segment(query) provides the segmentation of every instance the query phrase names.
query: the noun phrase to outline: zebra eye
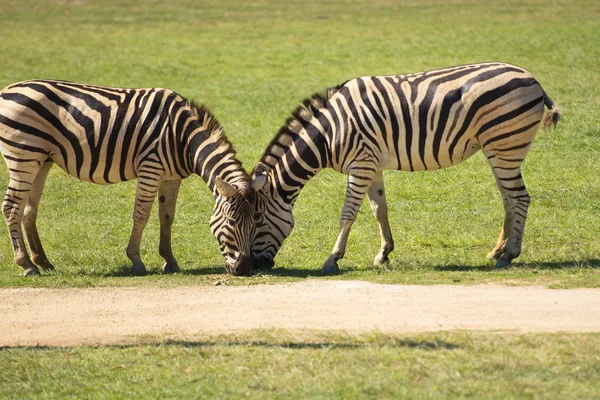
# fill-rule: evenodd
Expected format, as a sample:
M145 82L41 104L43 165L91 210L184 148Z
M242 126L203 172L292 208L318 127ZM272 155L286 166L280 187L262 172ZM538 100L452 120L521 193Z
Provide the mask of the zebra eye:
M236 223L235 219L230 217L227 217L227 222L231 225L235 225Z

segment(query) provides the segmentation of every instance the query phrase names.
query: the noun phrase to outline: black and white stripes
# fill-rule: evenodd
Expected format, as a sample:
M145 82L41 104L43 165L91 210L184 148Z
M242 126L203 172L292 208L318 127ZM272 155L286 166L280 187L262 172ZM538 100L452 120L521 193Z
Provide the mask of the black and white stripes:
M31 80L10 85L0 92L0 148L9 169L10 179L2 207L11 237L16 263L25 269L25 274L39 273L34 263L45 269L53 269L42 248L35 224L37 209L47 174L53 162L78 179L100 184L107 184L138 179L135 204L133 229L127 251L135 273L142 273L146 270L139 254L140 239L155 198L158 194L161 225L160 253L165 260L164 271L171 272L179 269L171 250L171 229L178 190L182 179L194 173L201 175L215 195L216 203L211 220L211 229L219 241L229 271L238 274L249 272L252 264L249 243L254 223L252 208L254 193L251 182L219 124L206 108L189 102L176 93L166 89L121 89L86 85L63 81ZM32 255L30 259L25 248L22 231L26 234Z
M255 170L253 175L267 177L268 183L259 194L257 204L259 216L253 252L269 265L293 226L292 207L300 191L309 179L322 169L329 167L349 175L345 204L342 211L340 236L324 268L329 271L337 271L337 261L343 257L348 233L364 197L368 194L374 214L379 222L382 236L382 248L375 260L375 265L386 261L394 245L389 227L382 174L383 170L419 171L443 168L458 164L482 148L489 161L502 196L506 212L504 226L497 244L488 257L497 259L497 266L504 266L519 255L529 200L520 172L520 165L531 146L546 105L550 110L544 119L543 126L557 123L559 112L531 74L517 66L497 62L461 66L406 75L357 78L305 100L270 143Z

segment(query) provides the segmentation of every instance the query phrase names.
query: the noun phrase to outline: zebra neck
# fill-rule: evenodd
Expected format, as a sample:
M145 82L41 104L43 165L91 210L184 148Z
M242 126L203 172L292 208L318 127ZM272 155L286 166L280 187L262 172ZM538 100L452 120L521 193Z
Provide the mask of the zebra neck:
M300 158L286 157L272 167L269 172L270 181L284 202L293 206L298 196L303 188L308 182L313 177L325 167L311 167L305 163Z
M272 141L270 151L265 154L261 161L270 171L270 180L281 197L286 203L293 205L300 192L309 180L322 170L331 166L331 153L329 144L331 132L321 129L309 129L303 127L298 132L292 135L281 135Z
M199 136L192 137L187 147L188 158L190 166L189 169L198 175L205 181L212 193L216 196L217 192L215 185L215 180L217 176L221 177L225 181L232 184L248 180L247 175L240 162L237 160L235 151L229 146L225 146L221 143L204 140Z

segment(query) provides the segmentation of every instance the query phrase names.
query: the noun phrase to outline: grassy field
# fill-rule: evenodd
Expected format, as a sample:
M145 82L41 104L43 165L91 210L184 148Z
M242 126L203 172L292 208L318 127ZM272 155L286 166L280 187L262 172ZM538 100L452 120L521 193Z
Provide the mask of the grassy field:
M208 1L198 5L191 1L174 4L159 1L103 2L100 6L86 1L0 1L0 86L28 78L55 78L121 87L168 87L209 106L224 125L247 169L251 170L265 146L297 104L312 93L356 76L403 73L478 61L502 60L529 68L565 114L557 129L539 135L523 169L532 200L522 255L510 271L495 271L484 257L496 241L504 213L490 169L481 153L459 166L435 172L386 174L391 224L397 246L388 270L374 271L370 265L379 248L378 228L365 203L350 236L346 256L340 265L346 273L344 277L407 283L514 281L555 286L600 286L599 164L600 138L600 49L600 6L594 1L456 2L374 2L367 5L350 1L285 3ZM129 263L124 251L129 236L135 182L104 187L78 182L55 167L51 172L40 209L39 228L50 259L57 267L56 275L26 282L19 278L20 268L13 264L8 234L0 238L0 286L68 286L116 284L172 284L172 278L156 275L140 280L123 278ZM317 276L336 239L346 177L326 170L308 183L295 206L296 228L276 259L279 269L272 275L251 278L256 281ZM174 248L183 270L182 283L210 282L223 272L223 260L207 225L213 200L201 179L194 177L184 181L174 227ZM157 210L144 235L142 254L150 269L159 274ZM6 187L7 172L0 169L0 187Z
M473 62L499 60L521 65L533 73L564 113L557 130L540 133L524 165L523 174L532 198L523 252L512 269L498 271L484 258L497 239L503 216L502 205L490 169L481 153L452 169L422 173L386 173L386 183L396 247L389 269L375 270L370 265L379 248L379 232L366 203L352 229L341 276L327 279L361 279L390 283L464 283L499 282L517 285L539 284L551 287L600 287L600 20L600 3L591 0L421 1L290 1L282 3L262 1L70 1L0 0L0 88L22 79L53 78L120 87L168 87L209 106L226 129L248 171L252 169L266 145L296 105L308 95L357 76L404 73ZM599 339L598 335L489 335L454 333L405 337L372 336L350 337L327 334L297 338L283 331L185 342L112 347L60 349L33 348L1 349L0 397L53 398L180 397L381 398L506 397L565 398L596 398L600 396ZM45 249L58 271L40 278L23 279L13 262L8 233L0 234L0 287L59 287L128 285L246 284L321 277L320 268L335 243L346 177L326 170L310 181L295 205L296 228L280 251L274 272L247 278L223 276L223 261L207 224L214 200L200 178L190 178L183 183L173 231L173 244L183 272L171 277L159 273L157 209L144 234L142 255L153 273L146 277L129 277L125 250L131 227L135 182L103 187L80 182L53 168L47 183L38 223ZM0 189L7 186L7 170L0 167Z
M180 398L308 398L312 399L327 398L361 399L368 398L485 398L489 399L512 398L599 398L600 358L597 351L600 345L600 335L506 335L474 333L456 333L424 334L408 337L389 336L380 334L349 336L342 334L307 334L300 336L278 331L269 331L214 338L203 338L190 342L165 342L120 346L73 348L17 348L0 351L0 365L10 366L0 376L0 398Z

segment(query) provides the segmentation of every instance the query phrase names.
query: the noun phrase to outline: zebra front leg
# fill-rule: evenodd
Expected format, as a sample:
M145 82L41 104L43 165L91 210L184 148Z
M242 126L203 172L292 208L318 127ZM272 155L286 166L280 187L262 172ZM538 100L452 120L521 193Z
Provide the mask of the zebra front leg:
M152 177L143 177L139 176L137 185L133 217L133 227L128 246L126 251L128 257L132 263L131 271L133 275L146 275L146 268L141 258L140 251L141 239L143 231L147 223L153 203L157 193L160 181L156 176Z
M164 272L169 273L179 272L180 268L172 252L171 241L171 230L174 218L177 198L179 189L181 184L181 180L174 180L172 181L166 181L162 183L159 189L159 207L160 229L160 237L159 252L165 261L163 268Z
M330 256L323 266L323 272L328 273L339 273L339 268L337 261L344 257L346 244L351 227L355 219L359 209L368 189L371 185L372 179L375 171L362 169L360 174L350 173L346 190L346 196L342 212L340 223L340 231L335 245ZM372 171L372 174L368 173Z
M23 215L22 227L28 242L31 253L31 258L34 264L38 265L44 270L54 270L54 266L49 261L42 246L40 238L37 229L36 222L39 204L44 187L45 181L53 163L48 161L43 164L34 181L30 193Z
M385 195L385 190L384 186L383 175L380 170L375 177L368 191L368 196L370 200L370 204L373 214L378 222L380 230L381 240L381 249L377 256L375 257L373 265L377 267L388 263L389 261L388 255L394 250L394 244L388 218L388 208Z

